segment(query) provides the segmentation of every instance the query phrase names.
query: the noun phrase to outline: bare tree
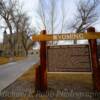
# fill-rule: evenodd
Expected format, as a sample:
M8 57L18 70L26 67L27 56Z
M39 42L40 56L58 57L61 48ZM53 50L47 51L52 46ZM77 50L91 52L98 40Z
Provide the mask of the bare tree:
M17 33L17 37L21 36L20 37L20 38L21 39L17 38L17 41L21 41L19 42L21 43L27 57L29 47L32 46L33 43L30 38L31 36L32 30L30 26L29 19L30 18L25 11L24 13L22 9L23 8L19 9L18 8L17 15L15 16L13 16L13 20L15 28L15 33Z
M56 3L55 0L51 0L51 12L50 10L51 14L50 13L51 17L51 31L53 35L54 33L54 24L56 19L55 18L55 9L56 5L55 7Z
M13 25L12 16L16 10L17 7L17 3L19 3L15 0L14 1L10 0L7 2L3 0L0 0L0 15L1 17L4 21L6 25L6 26L9 30L9 36L7 37L8 39L10 49L9 47L9 50L12 57L14 54L14 49L15 41L13 37Z
M47 31L47 33L55 34L58 29L59 29L59 33L62 33L64 29L64 24L66 20L66 15L67 13L65 9L64 0L59 0L58 2L55 0L49 0L47 3L46 0L39 0L40 5L39 6L39 10L37 12L40 18L45 30ZM51 45L57 45L58 41L52 41L48 43ZM46 6L47 9L45 9Z
M76 33L84 32L87 28L93 24L98 21L99 15L97 14L99 14L97 9L100 4L100 1L98 0L80 0L77 5L77 11L74 19L71 24L70 28L73 30L74 30L75 34ZM74 44L77 44L77 42L75 39Z
M30 29L28 21L30 19L25 15L23 15L22 20L22 22L20 24L20 31L22 44L25 51L27 57L29 46L30 45L32 41L30 39L30 35L31 37L30 30L32 29ZM27 43L30 42L29 44ZM29 42L29 40L30 40L30 41Z
M67 9L66 11L65 4L66 4L65 0L62 0L61 7L62 16L61 25L61 32L59 33L61 33L65 30L67 21Z
M0 15L1 17L4 21L6 25L6 26L9 30L9 34L7 38L8 38L9 43L10 47L9 45L9 50L11 54L11 56L14 56L15 55L14 52L16 48L16 46L18 43L21 43L23 47L26 54L27 56L29 45L31 44L32 47L32 43L27 44L29 43L28 42L30 39L30 32L31 30L29 22L29 16L27 16L27 13L23 11L22 7L24 6L20 5L19 4L18 0L13 0L15 1L11 0L7 1L7 2L3 0L0 0ZM21 38L20 42L17 41L19 41L19 34L20 36L20 40Z

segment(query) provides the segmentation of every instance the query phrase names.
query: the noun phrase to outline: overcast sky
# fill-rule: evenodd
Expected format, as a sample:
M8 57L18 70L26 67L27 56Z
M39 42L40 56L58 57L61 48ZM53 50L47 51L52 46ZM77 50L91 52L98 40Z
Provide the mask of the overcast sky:
M31 18L31 20L30 25L31 23L34 28L34 26L37 27L37 24L40 24L38 23L39 19L37 16L36 12L38 8L38 0L19 0L22 4L23 2L24 8L24 9L28 14ZM69 16L73 17L73 15L75 12L74 13L75 9L75 2L79 1L77 0L65 0L66 2L66 8L68 11L67 17L71 17ZM0 43L2 41L3 35L1 30L0 37ZM97 24L96 27L97 30L100 31L100 24ZM57 1L59 0L55 0ZM47 1L48 1L49 0L47 0ZM58 13L59 15L59 12Z
M23 8L28 14L31 18L32 22L31 20L32 23L30 24L33 24L33 19L35 22L35 13L34 13L36 10L38 6L38 0L19 0L21 4L22 3L24 5ZM0 30L0 42L2 42L3 36L2 30Z

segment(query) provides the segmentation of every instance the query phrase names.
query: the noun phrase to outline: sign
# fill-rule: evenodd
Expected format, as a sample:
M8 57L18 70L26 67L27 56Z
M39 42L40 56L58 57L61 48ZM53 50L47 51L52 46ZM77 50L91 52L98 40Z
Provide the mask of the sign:
M100 32L90 32L86 33L74 33L66 34L68 33L64 34L60 34L48 35L42 35L44 34L37 35L33 35L32 38L33 41L52 41L65 40L77 40L90 39L99 39L100 37Z
M47 49L47 67L49 72L60 72L75 71L91 71L91 63L90 59L89 46L87 45L69 45L65 46L49 46Z

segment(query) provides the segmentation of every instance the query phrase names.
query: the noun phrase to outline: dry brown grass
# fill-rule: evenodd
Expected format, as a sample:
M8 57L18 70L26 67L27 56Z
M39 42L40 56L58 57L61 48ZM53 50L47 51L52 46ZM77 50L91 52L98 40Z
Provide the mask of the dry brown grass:
M6 57L0 57L0 65L5 64L10 62L10 58ZM14 61L17 61L25 59L25 57L14 57Z
M63 88L61 89L68 88L76 88L80 87L81 89L80 88L80 92L82 88L83 90L85 87L85 91L87 87L87 91L88 89L91 90L93 86L92 78L92 74L90 72L88 73L81 73L77 72L75 73L71 72L73 73L48 73L48 81L49 79L51 83L47 83L52 86L49 87L53 88L52 87L55 89Z
M8 58L4 57L0 57L0 65L5 64L9 62Z
M25 59L27 57L14 57L15 61L17 61Z
M80 73L82 72L78 73L80 72L72 73L74 72L70 73L49 73L48 71L47 75L48 81L51 80L49 81L53 83L54 82L54 84L52 84L51 88L52 86L55 87L56 87L56 84L55 83L58 82L62 84L59 86L63 86L62 83L69 84L76 83L84 85L87 87L91 88L92 84L93 86L92 81L92 73L90 72L83 73L85 72ZM19 78L17 79L20 80L25 80L23 81L28 80L26 81L30 80L33 80L35 75L35 67L37 67L37 65L35 65L24 74Z
M53 72L55 73L49 73L48 71L47 75L48 79L52 80L50 79L57 81L55 80L67 81L71 82L72 80L72 82L79 81L82 83L87 83L91 84L92 78L92 73L90 72L85 72L87 73L82 72L78 72L72 73L74 72L70 73L57 73ZM21 80L29 80L33 79L35 73L35 69L37 66L37 64L35 65L31 68L18 79Z
M78 73L80 72L76 73L78 72L74 73L73 72L71 73L47 73L48 81L48 86L49 88L54 90L55 92L58 89L63 89L68 88L70 91L73 87L77 89L79 85L79 91L86 89L85 91L89 90L90 92L91 90L91 88L93 84L92 83L92 79L91 75L92 77L91 73L82 73L84 72L80 73L82 72ZM16 85L14 85L9 87L8 90L9 91L11 89L19 87L24 89L28 87L29 86L31 86L31 90L32 88L34 91L35 86L31 84L34 84L35 80L34 82L35 71L35 67L37 67L37 64L35 65L31 68L19 78L18 78L14 84ZM49 97L45 95L43 96L42 96L36 99L33 98L35 97L29 98L31 97L20 97L18 98L12 97L4 99L5 100L49 100L48 98ZM54 97L56 98L52 100L65 100L66 100L66 98L60 97ZM72 99L67 99L70 100L74 100ZM27 84L24 82L28 82ZM52 98L50 99L51 100L53 99ZM19 85L20 82L20 87ZM17 83L18 81L18 85ZM81 100L80 98L79 100ZM87 98L86 100L88 100Z
M81 72L74 72L76 73L73 72L71 73L48 73L48 78L54 80L59 80L64 81L62 80L69 82L73 81L72 82L78 81L82 83L87 83L91 84L92 76L93 75L89 72L83 73L85 72L79 73Z

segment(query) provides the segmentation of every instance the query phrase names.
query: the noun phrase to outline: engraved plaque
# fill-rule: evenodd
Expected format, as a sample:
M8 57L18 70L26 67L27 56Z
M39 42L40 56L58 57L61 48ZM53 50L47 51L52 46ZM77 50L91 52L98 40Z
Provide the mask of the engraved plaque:
M47 48L47 63L48 71L53 72L59 72L74 71L91 71L91 66L89 65L91 65L90 61L89 46L87 45L68 45L66 46L51 46Z

